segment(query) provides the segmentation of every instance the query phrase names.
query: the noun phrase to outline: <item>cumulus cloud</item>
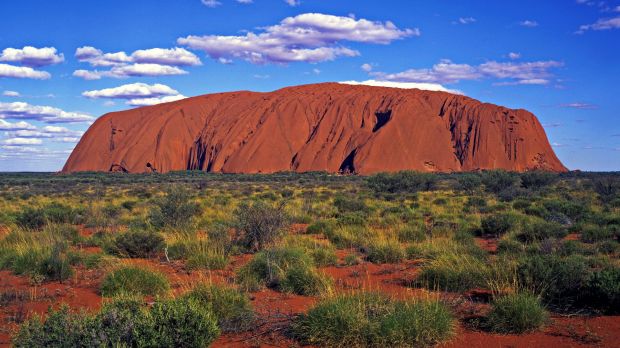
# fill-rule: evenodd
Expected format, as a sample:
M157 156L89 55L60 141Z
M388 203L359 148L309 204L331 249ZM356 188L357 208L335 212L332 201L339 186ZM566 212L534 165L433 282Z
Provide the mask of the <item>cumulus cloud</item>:
M531 20L525 20L520 22L519 21L519 25L526 27L531 27L529 28L536 27L539 25L538 22Z
M41 79L48 79L52 76L47 72L43 71L35 70L29 67L21 67L5 64L0 63L0 78L4 77L11 78L18 78Z
M201 0L202 4L208 7L213 8L220 6L222 3L216 0Z
M88 80L95 80L103 78L101 77L123 78L134 76L158 76L187 74L187 71L180 69L179 66L194 66L202 64L199 58L194 54L183 48L176 47L171 49L155 48L135 51L130 55L124 52L104 53L100 50L90 46L85 46L77 49L75 55L78 61L88 63L93 67L109 67L111 70L87 70L81 69L74 71L73 76L79 77Z
M391 22L375 22L364 19L359 19L315 13L307 13L283 19L279 24L263 28L264 32L257 34L250 31L241 36L221 36L217 35L197 36L189 36L177 39L177 43L194 49L205 51L211 58L228 62L233 59L242 59L255 64L273 63L306 62L319 62L332 60L342 56L348 57L360 55L357 51L337 44L343 41L382 44L387 44L395 40L407 37L420 35L419 29L399 29Z
M161 97L145 98L131 99L126 103L133 106L148 106L153 105L185 99L186 97L180 94L176 95L168 96Z
M454 63L449 60L442 60L437 64L433 65L433 67L425 69L411 69L397 73L371 72L371 75L377 77L381 80L404 82L421 82L447 84L456 83L462 80L476 80L485 78L502 79L508 79L513 81L500 82L500 84L545 84L549 83L548 77L551 77L550 69L560 67L564 64L560 62L554 61L542 61L518 63L510 62L501 62L491 61L475 66L467 64L458 64Z
M65 127L53 126L44 126L46 127L39 128L33 127L35 128L7 132L8 137L33 138L48 138L71 137L81 137L84 133L83 131L79 131L71 130Z
M585 25L581 25L577 31L577 33L581 34L589 30L593 30L598 31L603 30L620 29L620 16L612 18L603 18L592 24Z
M249 4L253 3L253 0L235 0L239 3L244 4Z
M38 67L56 64L63 62L64 58L63 54L57 54L57 49L53 47L36 48L31 46L26 46L20 49L10 48L4 49L0 55L0 61L16 63L30 67Z
M112 88L108 88L100 90L86 91L82 93L83 97L92 98L126 99L128 105L137 106L151 105L178 100L186 97L168 86L161 84L156 84L150 85L143 83L135 83L133 84L128 84Z
M415 89L447 92L455 94L463 94L462 92L457 90L449 89L439 84L433 83L427 83L405 82L384 81L374 80L368 80L364 81L343 81L338 83L344 84L355 85L364 85L382 87L386 87L406 89Z
M301 0L284 0L284 2L285 2L290 6L299 6L301 4Z
M9 138L1 141L2 144L7 145L19 146L24 145L38 145L42 144L42 140L41 139L31 138Z
M6 130L10 131L19 130L28 130L35 129L37 128L33 125L24 121L20 121L12 123L0 118L0 130Z
M513 60L519 59L521 56L521 54L520 53L510 52L508 55L509 58Z
M5 92L4 90L2 95L8 97L19 97L21 96L19 92L7 90Z
M366 72L369 72L373 70L373 66L370 64L366 63L361 65L361 69Z
M0 103L0 118L17 119L24 119L35 120L48 123L70 123L91 122L94 118L91 116L86 114L75 112L69 112L50 106L40 106L32 105L24 102Z

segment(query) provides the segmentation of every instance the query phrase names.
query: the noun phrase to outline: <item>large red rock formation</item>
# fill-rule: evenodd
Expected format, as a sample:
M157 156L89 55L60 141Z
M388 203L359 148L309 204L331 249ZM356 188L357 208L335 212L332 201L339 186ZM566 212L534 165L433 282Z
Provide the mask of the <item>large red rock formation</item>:
M205 95L163 104L107 114L99 118L86 132L64 166L63 172L92 171L163 172L188 169L230 173L268 173L282 171L345 171L366 174L385 171L411 170L448 172L498 168L515 171L539 169L554 171L566 170L554 153L539 122L533 114L521 109L515 110L480 102L469 97L442 92L326 83L285 88L270 93L236 92Z

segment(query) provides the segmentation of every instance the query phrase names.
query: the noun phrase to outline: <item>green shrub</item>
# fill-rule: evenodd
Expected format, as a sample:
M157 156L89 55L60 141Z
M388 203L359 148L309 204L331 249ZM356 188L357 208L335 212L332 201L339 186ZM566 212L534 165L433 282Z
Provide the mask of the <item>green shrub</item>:
M587 283L587 297L588 303L596 307L601 308L607 313L612 314L620 313L620 267L605 267L604 269L593 272L590 276Z
M482 184L482 180L479 174L473 173L465 173L457 175L457 179L458 184L457 187L461 190L470 193L474 192L479 189Z
M363 200L356 198L341 196L337 196L334 200L333 205L337 209L339 213L349 213L356 212L367 213L369 210L369 208Z
M78 213L78 212L66 205L61 204L56 202L54 202L42 208L42 212L48 222L53 223L75 223Z
M411 347L431 346L444 341L452 336L454 328L454 320L448 309L439 302L425 301L405 302L392 300L381 295L373 293L361 293L352 295L344 295L328 298L323 300L305 314L298 317L292 325L293 334L305 343L318 346L341 347L371 347L388 346Z
M483 261L475 257L465 254L459 254L447 252L439 255L428 263L424 265L418 276L414 281L414 285L439 290L461 292L474 288L484 286L487 267Z
M199 284L183 296L193 299L205 306L210 306L217 318L221 330L225 332L235 332L249 329L254 319L254 315L250 301L246 295L234 288L218 285Z
M511 172L507 172L503 170L492 170L480 172L481 178L484 185L487 191L494 193L499 193L504 190L509 188L516 184L519 179L518 175Z
M536 296L528 293L517 293L503 296L493 301L492 308L486 319L486 323L492 331L503 333L521 333L533 331L540 329L545 323L548 317L547 313Z
M404 227L398 230L398 240L402 242L421 242L427 238L426 231L426 225L422 222L416 222L414 223L409 223Z
M542 298L548 303L564 307L575 305L582 295L585 285L587 284L590 273L586 261L583 257L576 255L565 257L560 257L553 255L535 255L524 258L520 261L517 271L519 283L525 288L533 292L542 294Z
M13 338L13 346L18 348L43 347L91 347L92 319L81 314L72 313L67 305L63 305L59 310L55 311L50 310L45 321L37 315L23 323L18 331Z
M593 243L613 239L614 235L612 231L608 228L594 225L588 225L584 226L581 232L581 240L587 243Z
M207 347L219 336L220 332L215 315L209 307L203 305L192 299L176 299L157 302L153 305L139 325L138 334L138 342L137 346L144 347Z
M411 171L402 171L397 173L381 173L370 176L366 178L366 185L372 190L377 193L401 193L405 192L410 193L414 193L420 191L429 191L435 188L437 180L437 176L429 173L419 173Z
M332 221L326 220L321 220L316 222L315 222L307 227L306 232L308 234L326 234L334 230L334 224Z
M297 265L287 269L279 284L279 288L283 291L306 296L314 296L330 292L333 286L333 280L329 277L318 272L315 268L304 265Z
M53 245L49 255L41 260L38 273L50 280L54 280L63 281L69 278L73 275L73 270L67 257L66 248L67 250L66 244L57 242Z
M367 249L367 257L368 261L375 263L396 263L400 262L405 259L406 255L405 251L401 244L395 241L384 241L380 242L376 242L369 245Z
M46 221L45 216L43 211L35 209L28 207L17 213L15 220L17 225L25 229L39 229L45 225Z
M525 188L529 189L538 190L547 186L551 185L556 182L559 177L557 174L549 172L536 170L537 171L529 171L521 174L521 185Z
M101 292L103 296L108 297L125 294L130 294L158 296L164 295L169 291L170 287L169 283L165 275L158 272L131 266L126 266L117 269L106 275L101 284Z
M152 208L149 214L149 219L152 225L158 228L170 227L175 228L187 228L192 224L193 218L199 214L200 210L198 204L192 201L189 191L180 187L176 187L167 191L165 196L155 200L155 207Z
M259 201L250 205L243 203L234 212L234 225L237 231L239 243L248 250L255 251L261 250L274 242L281 234L283 229L288 223L288 219L282 207L274 207Z
M502 213L498 214L495 214L484 217L481 222L481 228L484 233L494 235L498 237L512 230L515 226L517 222L517 218L515 215L508 213Z
M190 255L187 259L186 265L188 269L198 269L217 270L224 269L229 262L228 257L223 251L212 249L201 249Z
M110 253L123 257L136 258L146 258L151 257L162 250L165 243L161 234L147 231L129 231L124 233L117 235L111 244L105 249Z
M551 238L564 238L567 234L566 229L559 224L540 220L535 220L523 224L520 231L517 233L516 237L519 241L527 243L539 242Z

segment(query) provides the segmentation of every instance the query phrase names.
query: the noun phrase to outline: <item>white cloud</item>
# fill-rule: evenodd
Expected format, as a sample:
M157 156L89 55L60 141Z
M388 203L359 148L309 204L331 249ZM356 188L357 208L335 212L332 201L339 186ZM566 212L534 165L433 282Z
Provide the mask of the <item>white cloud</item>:
M176 48L168 49L156 48L134 51L131 55L133 62L140 63L150 63L166 65L181 66L196 66L202 64L199 58L191 52L183 48L174 47Z
M42 122L51 123L70 123L91 122L94 118L91 116L86 114L75 112L67 112L58 108L47 106L40 106L32 105L24 102L0 103L0 118L37 120Z
M188 73L177 66L193 66L202 64L199 58L194 54L182 48L177 47L170 49L155 48L135 51L129 56L124 52L104 53L100 50L90 46L84 46L76 50L76 58L81 62L86 62L95 67L111 67L111 69L102 71L96 70L87 70L81 69L74 71L73 76L79 77L88 80L95 80L103 78L101 77L123 78L134 76L159 76L187 74Z
M263 28L264 32L257 34L249 32L242 36L220 36L216 35L198 36L188 36L177 40L178 44L205 51L211 58L227 62L233 59L242 59L255 64L274 63L285 63L302 61L307 62L319 62L331 60L341 56L357 56L360 52L338 45L338 42L345 41L382 44L387 44L395 40L407 37L420 35L419 29L399 29L391 22L374 22L364 19L359 19L315 13L307 13L286 18L276 25Z
M131 99L126 103L133 106L148 106L163 103L175 101L188 98L180 94L176 95L168 96L161 97L145 98Z
M201 0L202 4L208 7L213 8L214 8L221 5L221 2L220 2L216 0Z
M26 46L21 49L9 48L4 49L0 55L0 61L18 63L25 66L34 67L38 67L61 63L65 60L63 54L57 54L56 48L50 47L37 48L30 46Z
M550 69L560 67L564 64L560 62L552 61L541 61L520 63L491 61L475 66L467 64L458 64L454 63L449 60L441 60L440 63L436 64L431 68L425 69L410 69L402 72L389 74L382 72L371 72L370 74L382 80L404 82L422 82L446 84L455 83L462 80L495 79L508 79L513 81L498 82L499 85L516 84L548 84L548 77L551 77Z
M589 30L593 30L598 31L603 30L620 29L620 16L612 18L606 18L600 19L596 22L592 24L585 25L581 25L577 33L581 34Z
M521 56L521 54L520 53L510 52L508 55L509 58L513 60L519 59Z
M373 68L371 64L366 63L361 65L361 69L366 72L369 72L373 70Z
M539 25L538 22L531 20L526 20L519 22L519 25L526 27L537 27Z
M301 0L284 0L284 2L285 2L290 6L299 6L301 4Z
M142 83L135 83L133 84L128 84L117 87L83 92L82 95L89 98L127 99L127 105L138 106L154 105L161 103L174 101L186 98L186 97L168 86L161 84L156 84L150 85Z
M167 96L175 95L179 95L179 92L163 84L156 84L150 85L143 83L133 83L111 88L99 90L86 91L81 94L88 98L104 98L125 99L148 98Z
M31 138L7 138L9 139L2 140L1 143L5 145L12 145L16 146L27 145L38 145L42 144L42 140L41 139Z
M52 76L47 72L43 71L35 70L29 67L19 67L11 65L5 64L0 64L0 78L4 77L13 78L18 78L41 79L48 79Z
M24 121L20 121L13 123L6 121L5 120L0 118L0 130L6 130L10 131L19 130L25 130L36 129L36 127L35 126Z
M570 108L581 109L596 109L597 107L596 105L585 103L575 102L573 103L561 104L560 107Z
M476 19L472 17L461 17L457 20L459 21L454 22L455 24L457 23L466 25L467 24L475 23L476 21Z
M235 0L239 3L244 4L249 4L253 3L253 0Z
M4 91L2 95L8 97L19 97L21 96L19 92L6 90L7 91Z
M415 89L435 91L439 91L462 95L463 93L457 90L449 89L439 84L433 83L427 83L405 82L384 81L374 80L368 80L364 81L344 81L338 82L342 84L357 85L363 85L381 87L386 87L406 89Z

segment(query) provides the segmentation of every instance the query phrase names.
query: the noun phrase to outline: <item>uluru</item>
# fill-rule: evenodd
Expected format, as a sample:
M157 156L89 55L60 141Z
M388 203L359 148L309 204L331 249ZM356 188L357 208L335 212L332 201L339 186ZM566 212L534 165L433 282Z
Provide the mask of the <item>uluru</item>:
M266 93L243 91L203 95L166 103L107 114L97 119L80 140L61 172L98 171L119 171L133 173L197 170L224 173L256 173L325 171L364 174L410 170L429 172L452 172L497 169L516 171L541 170L560 172L567 170L553 152L542 126L533 114L523 109L511 109L478 101L469 97L447 92L327 83L289 87Z

